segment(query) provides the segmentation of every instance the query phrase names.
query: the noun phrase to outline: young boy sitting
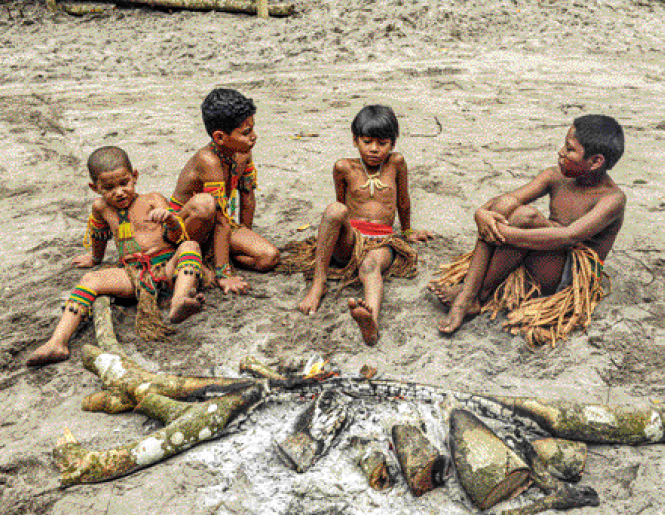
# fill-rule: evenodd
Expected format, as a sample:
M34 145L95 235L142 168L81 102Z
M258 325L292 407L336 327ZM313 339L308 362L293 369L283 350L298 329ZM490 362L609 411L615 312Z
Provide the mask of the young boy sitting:
M337 201L327 207L323 215L316 244L296 246L294 254L287 256L280 267L288 271L302 270L313 275L311 287L299 306L300 311L308 315L316 312L327 287L327 277L349 280L356 276L364 286L365 299L349 298L348 303L351 315L357 323L366 344L373 345L379 340L378 319L383 293L383 274L411 278L416 272L417 254L408 244L394 234L392 226L397 212L404 237L411 242L427 240L432 235L427 231L414 231L411 227L411 209L406 161L401 154L393 152L399 132L398 121L392 109L382 105L371 105L363 108L356 116L351 125L354 146L359 150L360 158L341 159L334 164L333 175Z
M603 262L611 249L623 222L626 196L607 173L618 161L624 152L624 137L622 128L614 118L601 115L587 115L575 119L558 154L558 166L548 168L523 187L490 200L474 214L479 236L474 251L451 265L442 267L443 275L430 283L430 288L450 309L448 315L439 322L439 330L447 335L458 329L466 316L491 308L495 314L502 309L508 309L508 320L504 325L515 333L522 332L531 346L549 342L552 346L579 324L587 326L594 308L603 295L601 280ZM546 217L529 204L549 193L550 217Z
M254 102L233 89L216 89L209 93L202 104L203 121L211 140L187 162L179 177L170 202L171 207L179 213L191 238L199 242L209 256L211 252L216 281L224 292L244 293L249 286L243 278L235 274L230 258L243 267L259 271L268 271L274 268L279 260L279 252L276 247L252 230L255 207L255 189L257 185L256 169L252 161L252 150L258 138L254 130L254 115L256 111Z
M115 240L122 268L108 268L86 273L66 302L64 312L50 340L34 351L27 361L27 365L42 365L66 360L69 356L69 340L88 312L97 295L109 295L138 298L137 330L142 337L159 339L169 331L160 319L156 298L162 287L173 288L169 319L172 323L179 323L202 309L203 298L196 290L201 271L201 255L198 243L185 240L187 236L181 221L169 208L167 200L159 193L138 194L134 191L139 172L134 170L125 151L116 147L103 147L90 154L88 168L91 180L89 187L101 196L93 202L88 228L91 251L74 259L75 266L82 268L91 267L102 262L109 238Z

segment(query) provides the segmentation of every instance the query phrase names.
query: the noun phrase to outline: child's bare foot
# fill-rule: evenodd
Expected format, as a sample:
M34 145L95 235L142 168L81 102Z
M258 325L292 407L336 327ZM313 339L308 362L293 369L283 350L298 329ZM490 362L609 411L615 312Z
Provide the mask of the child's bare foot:
M452 305L455 300L460 292L462 291L463 287L462 283L452 286L445 284L441 284L434 280L429 283L428 289L435 294L440 301L445 305Z
M67 344L61 344L50 340L38 348L28 357L26 364L29 366L41 366L59 362L69 359L69 350Z
M325 295L327 288L325 284L319 285L313 283L304 299L299 303L298 309L303 313L307 315L315 313L319 307L321 298Z
M372 346L377 343L379 336L377 323L374 319L371 307L362 299L348 298L348 304L351 315L357 323L361 331L362 337L366 344Z
M475 316L480 312L481 308L479 301L475 299L470 300L462 299L458 296L453 303L446 317L440 320L438 324L439 331L445 334L451 334L457 330L462 324L466 316Z
M186 296L179 298L172 298L171 307L169 315L170 322L177 324L182 322L191 316L201 311L205 300L203 293L199 293L193 288Z

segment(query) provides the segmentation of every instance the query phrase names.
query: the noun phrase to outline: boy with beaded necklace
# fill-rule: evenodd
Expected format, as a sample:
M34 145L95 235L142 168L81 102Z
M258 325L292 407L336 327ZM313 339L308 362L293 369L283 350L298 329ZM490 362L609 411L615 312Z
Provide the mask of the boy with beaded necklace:
M301 271L313 276L312 284L298 307L306 316L315 313L327 289L326 283L328 277L350 281L356 277L364 286L364 299L349 298L347 302L351 315L357 323L366 344L373 345L379 340L378 317L383 294L383 276L412 277L416 272L417 253L405 242L425 241L433 236L429 231L416 231L411 228L411 210L407 166L403 156L393 151L399 131L397 118L390 107L379 105L365 106L356 116L351 125L354 146L359 150L360 158L340 159L334 164L333 175L337 201L327 207L323 215L316 243L302 242L291 246L293 253L283 258L280 268L288 272ZM392 226L397 214L400 221L403 239L394 234Z
M97 295L113 295L123 297L135 297L139 300L136 329L143 338L159 339L170 331L161 321L156 301L157 295L162 288L173 288L169 317L170 322L179 323L201 310L204 299L196 290L201 273L201 255L198 243L188 240L181 220L169 207L167 200L159 193L138 194L134 191L139 172L134 170L126 153L118 147L102 147L91 154L87 163L91 179L90 188L102 196L93 202L86 241L90 244L90 252L76 257L72 263L79 268L92 267L102 262L108 239L115 239L122 267L102 269L87 273L75 288L66 303L64 312L51 338L32 353L27 362L31 366L50 364L65 360L69 357L69 340L81 322L87 315Z
M252 230L255 207L255 190L257 186L256 169L252 160L252 150L258 138L254 130L254 116L256 109L253 101L235 90L219 88L209 93L201 105L204 124L211 140L187 162L178 179L170 204L180 215L190 236L201 244L206 252L206 263L212 258L216 282L225 293L245 293L248 283L234 272L232 260L244 268L265 272L273 269L279 261L279 251L274 245Z

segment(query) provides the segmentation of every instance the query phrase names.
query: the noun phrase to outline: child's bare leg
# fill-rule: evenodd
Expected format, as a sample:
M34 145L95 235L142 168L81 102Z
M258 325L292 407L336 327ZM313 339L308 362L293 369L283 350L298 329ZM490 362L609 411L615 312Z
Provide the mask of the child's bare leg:
M390 265L392 256L390 249L386 247L370 252L363 261L359 270L359 278L364 287L365 300L352 298L348 299L348 305L352 316L360 328L363 339L367 345L375 345L379 338L378 319L384 291L383 273L387 270Z
M354 236L348 221L349 217L348 208L343 204L337 202L328 206L323 214L318 233L314 273L312 283L308 292L299 305L299 310L307 315L314 313L318 310L321 299L326 291L327 274L333 253L344 260L349 259L354 243Z
M215 224L216 210L216 202L213 196L205 192L195 195L189 200L178 214L182 219L185 224L187 232L191 239L197 241L200 245L204 245L208 239Z
M267 272L275 268L279 262L280 256L279 250L269 241L246 227L242 226L231 233L230 252L233 258L238 264L244 268L254 270L261 272Z
M462 324L465 317L477 314L480 310L482 304L511 272L520 265L529 254L529 250L510 246L496 247L490 245L482 240L478 240L474 252L470 266L461 289L452 303L448 314L438 324L440 331L445 334L450 334L458 329ZM529 206L523 206L515 210L509 219L509 223L514 226L525 228L543 227L552 224L540 212Z
M81 281L74 290L66 305L65 310L50 339L31 354L27 361L27 365L32 366L45 365L62 361L69 358L69 341L97 296L105 294L124 296L128 297L133 295L134 291L130 279L124 270L116 268L96 271L85 274Z
M486 271L494 252L494 248L482 240L478 240L476 244L468 271L461 289L458 293L451 305L450 309L447 315L439 321L438 326L439 330L445 334L450 334L458 329L462 324L466 316L479 313L479 307L478 294L483 283Z
M201 311L204 301L203 293L196 292L202 268L202 261L199 243L192 241L188 241L181 244L167 269L167 274L173 268L176 275L169 316L169 320L173 323L179 323Z

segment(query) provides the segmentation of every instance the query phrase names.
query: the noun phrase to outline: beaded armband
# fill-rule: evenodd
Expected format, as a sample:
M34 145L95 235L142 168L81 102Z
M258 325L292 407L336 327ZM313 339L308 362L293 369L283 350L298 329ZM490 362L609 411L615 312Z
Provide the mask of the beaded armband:
M102 219L98 219L92 214L90 214L87 225L86 233L84 238L83 243L86 248L89 248L93 240L96 241L109 241L113 236L110 228L106 221Z
M248 193L253 190L257 188L258 184L257 175L257 171L255 166L253 162L249 162L239 182L238 189L244 193Z
M407 229L402 232L402 234L406 239L415 233L415 230L413 229Z
M233 271L230 263L226 263L216 267L215 270L215 275L216 279L227 279L233 276Z

